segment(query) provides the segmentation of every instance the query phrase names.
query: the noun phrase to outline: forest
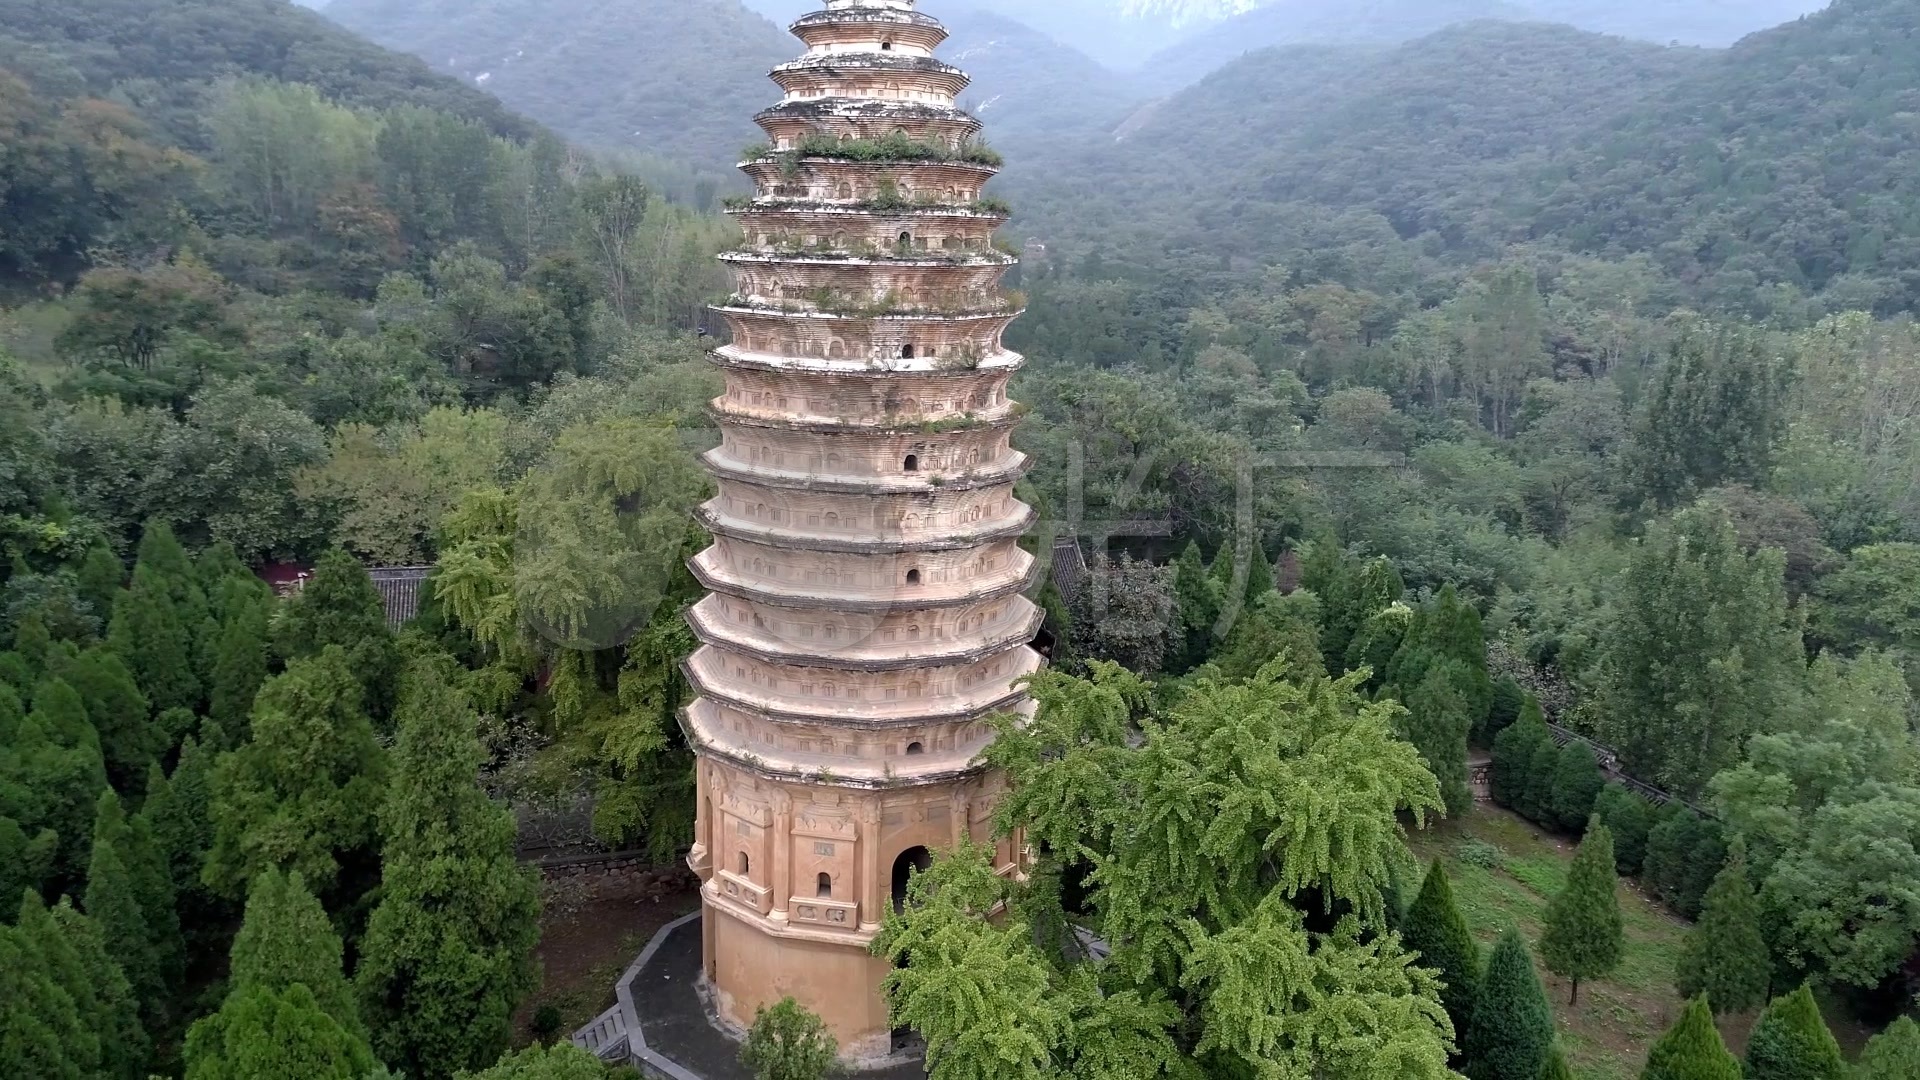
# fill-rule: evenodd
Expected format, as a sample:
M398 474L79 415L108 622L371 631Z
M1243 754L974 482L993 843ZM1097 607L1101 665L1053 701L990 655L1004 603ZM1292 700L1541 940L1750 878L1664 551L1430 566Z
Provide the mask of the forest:
M1301 46L1242 59L1098 140L1063 138L1006 162L1027 307L1008 343L1028 356L1016 445L1037 463L1020 495L1089 549L1088 587L1043 593L1056 662L1032 682L1037 717L1003 724L989 759L1013 784L995 826L1033 839L1029 879L999 880L977 850L945 853L882 932L896 1022L923 1037L933 1078L1909 1079L1920 1074L1920 328L1915 327L1910 108L1920 3L1844 0L1729 50L1656 47L1550 26L1474 24L1383 51ZM586 796L601 843L673 863L692 835L693 762L677 724L700 531L712 303L729 287L713 257L739 238L682 147L586 147L309 12L269 0L99 0L57 7L0 0L0 835L0 1076L600 1080L606 1070L535 1023L542 884L516 857L514 806ZM1643 974L1671 1004L1617 1048L1592 1042L1588 1020ZM420 616L391 627L367 567L432 566ZM1469 828L1494 819L1567 856L1534 875ZM1538 887L1538 917L1486 910L1474 883L1497 871ZM753 1066L758 1077L808 1080L799 1036ZM284 562L313 569L297 597L277 599L255 570ZM1630 932L1652 919L1676 944L1650 976ZM741 117L705 110L686 127L725 132Z

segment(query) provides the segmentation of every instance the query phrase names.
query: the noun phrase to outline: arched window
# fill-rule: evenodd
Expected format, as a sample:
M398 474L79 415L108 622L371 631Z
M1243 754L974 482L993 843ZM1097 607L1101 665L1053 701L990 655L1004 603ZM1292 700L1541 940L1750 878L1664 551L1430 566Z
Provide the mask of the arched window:
M903 249L912 247L914 242L913 235L908 231L902 231L897 238L897 245Z
M922 580L922 575L920 569L912 569L907 572L906 579L906 584L910 586L917 586L921 584Z
M913 742L908 744L905 751L907 756L916 756L925 754L924 744L920 742Z
M741 876L745 877L750 875L750 859L747 853L741 851L738 856L738 872Z
M832 898L832 879L830 874L824 872L817 875L817 896L821 898Z
M902 347L901 355L902 359L914 359L916 355L916 347L912 344L907 344Z
M905 457L903 465L903 470L910 473L919 471L919 460L917 455L910 454Z
M882 41L880 46L882 51L894 51L894 42L890 39Z

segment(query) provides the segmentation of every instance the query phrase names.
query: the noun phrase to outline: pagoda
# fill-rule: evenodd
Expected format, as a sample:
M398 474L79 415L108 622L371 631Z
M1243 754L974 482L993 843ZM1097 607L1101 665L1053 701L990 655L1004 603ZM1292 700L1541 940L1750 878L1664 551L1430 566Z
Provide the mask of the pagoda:
M689 615L700 645L685 667L698 696L682 719L698 758L698 830L689 862L703 881L704 973L716 1010L729 1025L748 1026L758 1008L791 996L824 1018L850 1059L886 1057L892 1032L879 986L890 965L869 951L885 914L903 901L909 875L964 839L992 843L992 815L1003 783L977 761L994 736L990 716L1032 711L1019 682L1043 664L1032 646L1043 615L1025 596L1036 562L1017 542L1035 516L1012 490L1029 463L1009 442L1019 414L1007 386L1023 360L1001 342L1020 305L1000 284L1016 260L992 241L1007 212L981 195L1000 161L976 140L981 124L955 104L969 77L933 57L947 31L908 0L832 0L791 26L808 51L771 74L786 96L755 119L769 139L742 163L756 194L730 204L745 242L721 257L737 280L736 294L716 309L732 340L712 353L727 389L712 405L722 442L704 458L718 492L699 512L716 543L692 562L708 594ZM992 844L999 873L1021 873L1024 847L1019 836Z

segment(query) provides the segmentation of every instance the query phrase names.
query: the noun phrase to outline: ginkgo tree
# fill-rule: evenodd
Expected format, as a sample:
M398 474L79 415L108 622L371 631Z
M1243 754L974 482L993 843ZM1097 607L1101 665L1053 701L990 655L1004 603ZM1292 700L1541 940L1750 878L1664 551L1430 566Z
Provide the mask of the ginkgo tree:
M886 985L896 1022L921 1032L934 1080L1060 1077L1089 1080L1223 1076L1310 1080L1448 1078L1455 1033L1440 1000L1438 981L1385 928L1389 883L1411 870L1400 814L1419 822L1442 805L1437 782L1412 746L1393 737L1400 705L1368 700L1360 675L1334 679L1277 662L1239 683L1204 673L1182 692L1170 695L1114 665L1094 664L1087 679L1047 671L1030 680L1039 710L1030 722L1003 721L987 760L1012 782L997 827L1025 830L1038 862L1024 882L996 877L981 849L952 851L910 884L908 903L888 919L875 948L897 964ZM1090 866L1086 914L1065 912L1056 883L1072 865ZM1035 933L1050 923L1072 927L1064 934Z

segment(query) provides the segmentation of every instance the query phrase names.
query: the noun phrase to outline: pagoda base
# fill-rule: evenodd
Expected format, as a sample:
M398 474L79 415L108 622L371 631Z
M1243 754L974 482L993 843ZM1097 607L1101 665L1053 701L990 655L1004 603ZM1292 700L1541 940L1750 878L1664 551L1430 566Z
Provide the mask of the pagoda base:
M702 937L705 990L718 1023L743 1038L757 1011L791 996L819 1015L838 1042L843 1064L854 1068L883 1066L897 1058L887 1005L880 988L892 965L868 951L869 934L857 940L827 941L768 936L755 922L740 917L724 904L709 901L703 907Z

